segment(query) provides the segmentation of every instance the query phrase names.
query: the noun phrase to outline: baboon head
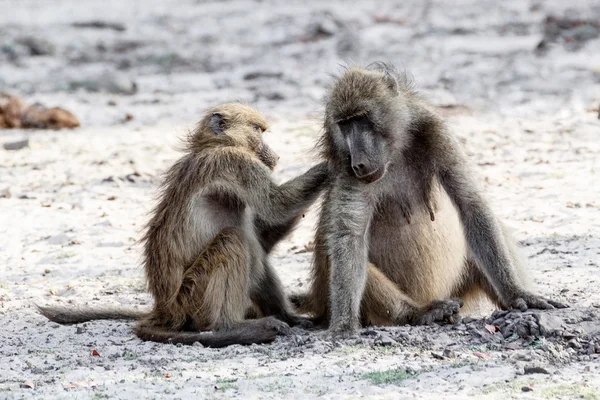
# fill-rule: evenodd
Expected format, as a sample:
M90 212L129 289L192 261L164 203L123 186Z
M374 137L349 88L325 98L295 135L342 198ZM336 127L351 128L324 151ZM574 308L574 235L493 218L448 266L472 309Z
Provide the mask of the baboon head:
M326 158L333 161L347 170L350 175L365 183L372 183L382 178L386 171L388 163L402 140L401 135L408 125L408 113L403 102L399 101L398 96L404 96L406 90L399 75L382 64L378 64L368 69L350 68L334 83L330 91L326 106L325 125L325 132L321 142Z
M258 159L270 169L274 169L279 159L277 155L264 141L262 135L268 128L268 124L260 113L251 107L237 103L229 103L212 108L200 122L190 139L190 146L197 150L213 146L234 146L243 148L256 155Z

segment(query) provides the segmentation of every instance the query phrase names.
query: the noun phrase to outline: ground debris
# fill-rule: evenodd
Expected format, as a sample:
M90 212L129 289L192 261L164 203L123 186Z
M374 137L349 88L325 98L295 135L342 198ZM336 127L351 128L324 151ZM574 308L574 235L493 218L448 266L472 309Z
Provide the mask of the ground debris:
M75 128L80 126L80 121L70 112L62 108L58 107L47 108L41 104L37 103L29 106L20 98L3 93L0 93L0 129L22 128L43 129L52 129Z

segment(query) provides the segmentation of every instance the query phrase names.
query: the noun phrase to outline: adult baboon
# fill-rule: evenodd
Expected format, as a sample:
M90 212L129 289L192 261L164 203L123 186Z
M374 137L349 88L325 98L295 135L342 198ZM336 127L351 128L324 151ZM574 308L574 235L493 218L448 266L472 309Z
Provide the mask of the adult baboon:
M256 110L241 104L226 104L214 108L203 118L187 142L185 155L167 172L158 204L147 226L144 242L144 264L149 291L154 299L153 309L149 313L118 309L73 309L62 307L40 307L40 311L51 320L62 323L73 323L96 319L130 318L139 319L135 332L143 340L189 344L197 341L207 346L218 347L236 343L243 344L268 342L273 340L278 332L285 332L291 326L305 321L292 313L280 281L268 261L267 254L295 225L303 213L317 198L326 181L328 167L323 163L312 168L306 173L279 186L273 182L271 172L279 157L262 141L262 134L268 127L264 119ZM245 319L246 310L257 308L263 317L255 320Z
M317 319L328 323L332 334L350 334L363 323L381 325L413 323L419 324L450 320L459 310L462 302L483 293L501 308L544 308L563 307L561 303L543 298L529 291L514 244L485 201L470 171L459 141L446 127L442 119L414 92L405 76L381 63L365 69L351 67L333 84L327 100L323 135L320 142L323 155L333 169L332 186L326 190L316 234L310 293L291 297L301 311L313 314Z

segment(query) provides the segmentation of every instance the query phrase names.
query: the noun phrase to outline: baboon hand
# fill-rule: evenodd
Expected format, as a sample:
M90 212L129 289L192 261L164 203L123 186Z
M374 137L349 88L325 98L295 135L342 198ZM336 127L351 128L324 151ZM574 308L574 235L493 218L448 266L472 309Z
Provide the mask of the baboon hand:
M570 307L566 304L543 297L532 293L527 292L523 292L518 294L515 298L510 301L507 308L512 309L518 309L524 311L531 308L536 309L543 309L566 308Z
M460 321L460 318L458 314L463 304L462 300L458 299L446 299L444 300L435 300L422 311L421 315L416 318L414 322L415 325L430 325L434 323L439 323L443 324L448 323L454 324Z
M297 327L304 329L313 329L315 326L313 322L309 318L296 316L293 316L287 319L289 320L287 321L290 326Z
M292 333L289 325L285 322L278 319L274 317L266 317L262 319L264 327L268 329L273 330L277 335L286 336L290 335Z

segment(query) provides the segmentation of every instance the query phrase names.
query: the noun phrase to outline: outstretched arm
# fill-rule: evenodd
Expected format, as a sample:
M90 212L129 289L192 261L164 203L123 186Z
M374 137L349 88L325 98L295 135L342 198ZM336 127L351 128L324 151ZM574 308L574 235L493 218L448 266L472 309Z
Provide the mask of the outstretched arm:
M275 245L290 233L301 219L306 211L314 202L327 184L328 178L327 163L322 163L315 166L305 173L289 181L278 187L274 190L280 192L279 196L281 200L280 206L285 210L286 218L275 223L269 222L259 215L256 220L255 224L261 245L268 254Z
M205 195L215 198L231 207L251 207L264 226L276 226L291 220L303 212L308 206L314 202L327 182L328 174L328 168L326 163L321 163L311 168L305 173L288 181L282 185L278 185L273 182L270 170L259 162L241 153L230 150L231 154L225 154L221 157L228 157L227 161L220 164L220 169L214 172L215 176L204 191Z

